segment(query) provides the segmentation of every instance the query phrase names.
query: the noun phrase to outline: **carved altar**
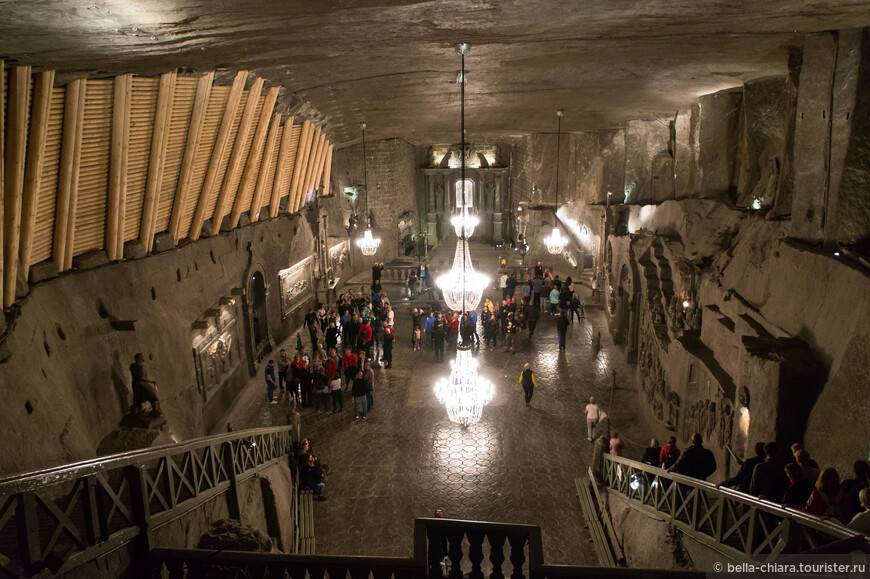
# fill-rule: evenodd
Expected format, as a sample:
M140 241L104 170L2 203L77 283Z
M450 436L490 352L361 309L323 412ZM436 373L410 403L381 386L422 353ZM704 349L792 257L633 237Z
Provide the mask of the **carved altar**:
M220 312L218 316L211 317L208 328L193 338L192 344L198 387L204 403L208 402L211 398L233 374L241 363L241 353L235 308L226 306L208 312Z

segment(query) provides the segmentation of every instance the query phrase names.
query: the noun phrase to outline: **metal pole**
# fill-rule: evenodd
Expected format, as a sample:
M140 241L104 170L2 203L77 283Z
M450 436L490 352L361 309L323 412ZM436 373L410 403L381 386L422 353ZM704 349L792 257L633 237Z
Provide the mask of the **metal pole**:
M464 112L465 88L466 81L464 70L464 61L468 46L463 43L459 48L461 56L461 74L460 76L461 84L461 167L462 199L460 209L463 214L467 214L465 206L466 196L466 191L465 170L466 166L465 151L465 135ZM465 258L468 253L464 222L461 231L461 240L463 251L462 257L463 261L462 268L462 315L466 310L466 304L465 300L466 294L466 271Z

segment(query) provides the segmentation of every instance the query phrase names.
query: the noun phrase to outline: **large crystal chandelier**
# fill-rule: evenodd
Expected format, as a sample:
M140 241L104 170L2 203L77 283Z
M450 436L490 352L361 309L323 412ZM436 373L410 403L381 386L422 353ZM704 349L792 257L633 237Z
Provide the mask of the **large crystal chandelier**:
M362 237L357 239L355 243L363 255L370 256L376 253L381 241L379 237L373 237L371 227L371 217L368 211L367 198L367 163L366 140L365 136L366 122L361 122L363 149L364 171L365 210L366 220L366 228Z
M458 213L452 220L458 238L453 265L450 272L436 280L444 295L446 304L450 309L465 312L476 308L489 281L487 277L474 271L468 247L468 239L478 222L477 217L470 214L466 194L465 168L466 164L465 147L464 107L466 78L464 66L465 56L470 46L464 43L457 46L461 57L462 67L459 79L461 86L461 139L462 163L461 168L462 202ZM450 420L466 427L479 421L485 404L492 400L494 392L493 384L478 376L478 364L471 354L471 344L462 343L458 348L457 357L451 364L451 372L449 378L442 379L436 386L435 394L439 402L445 405Z
M557 141L557 160L556 183L555 199L554 220L554 226L551 235L545 238L544 241L550 254L561 254L568 242L567 238L561 235L557 223L558 223L556 213L558 209L559 179L560 155L561 129L561 120L563 113L562 108L557 111L558 124Z
M444 296L445 302L448 308L455 311L465 312L474 309L479 305L483 292L489 284L489 278L475 271L473 267L466 237L461 237L457 242L453 264L450 272L439 277L436 281Z
M437 383L435 391L438 402L446 405L449 419L463 426L468 426L479 421L484 405L492 400L494 393L494 387L492 383L478 376L478 362L473 358L470 345L464 344L458 348L456 360L451 361L451 372L449 378L443 378Z

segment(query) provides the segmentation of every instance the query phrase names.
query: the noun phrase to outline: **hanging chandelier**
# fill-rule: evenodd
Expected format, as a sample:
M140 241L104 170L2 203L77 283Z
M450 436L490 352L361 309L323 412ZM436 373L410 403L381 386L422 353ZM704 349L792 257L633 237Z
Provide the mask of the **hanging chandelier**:
M451 372L449 378L444 378L437 383L435 391L438 402L446 405L449 419L463 426L468 426L479 421L484 406L491 401L494 395L494 387L492 383L480 377L478 373L478 361L473 358L470 345L464 344L458 348L456 360L451 361Z
M463 42L457 46L462 66L459 81L461 85L461 139L462 163L461 167L462 201L459 211L451 220L458 238L453 264L450 272L435 281L443 293L446 304L450 309L465 312L476 308L489 281L488 277L474 271L468 246L468 240L479 221L477 217L471 214L467 203L465 171L466 166L464 110L466 78L464 64L469 45ZM438 401L446 406L448 417L451 421L466 427L479 421L485 404L492 400L495 391L492 383L478 376L478 362L472 357L471 344L462 343L458 349L456 359L451 362L451 374L437 383L435 391Z
M444 296L445 302L448 308L455 311L465 312L474 309L479 305L483 291L489 286L489 277L475 271L472 264L467 239L461 237L457 242L453 264L450 272L439 277L436 281Z
M558 226L558 218L556 213L558 209L559 179L560 155L561 131L561 119L563 115L562 109L558 109L556 114L558 119L557 146L557 160L556 183L555 199L554 220L554 226L551 235L544 238L545 245L551 254L561 254L568 242L567 238L561 235Z
M457 237L468 237L472 236L475 228L479 223L479 218L475 215L471 214L467 206L463 206L456 215L451 218L451 223L453 226Z
M366 122L361 123L363 146L364 176L366 228L362 237L357 239L355 243L365 257L374 255L377 251L381 241L379 237L373 237L372 230L371 217L368 210L367 199L367 163L366 140L365 136Z

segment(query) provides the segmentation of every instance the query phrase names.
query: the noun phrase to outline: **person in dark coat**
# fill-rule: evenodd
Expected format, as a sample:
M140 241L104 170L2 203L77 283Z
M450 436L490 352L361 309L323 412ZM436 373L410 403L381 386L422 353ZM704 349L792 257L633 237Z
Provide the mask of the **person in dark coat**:
M751 480L754 468L765 460L766 455L764 449L766 445L762 442L755 443L755 456L745 459L735 476L716 485L717 489L721 486L736 488L740 492L749 493Z
M559 350L566 350L566 337L569 324L568 318L564 310L558 315L556 323L559 345Z
M296 368L295 372L295 376L299 383L301 392L302 406L307 408L312 406L313 390L313 377L311 372L307 363L303 363L303 365Z
M803 509L815 488L813 482L806 478L802 468L796 463L789 463L785 468L785 472L789 480L789 484L782 499L782 504L791 507Z
M660 467L659 459L662 449L657 439L653 438L650 443L650 446L646 449L642 459L642 462L655 467Z
M706 480L706 478L715 472L717 467L715 457L711 451L703 447L703 439L701 433L695 433L692 438L692 443L679 457L672 467L668 468L668 472L680 474L701 480Z
M445 337L445 324L441 316L441 312L437 310L432 328L432 332L435 355L435 362L444 362Z
M392 367L393 353L393 345L396 335L392 327L387 322L383 322L383 353L382 360L385 365L385 369L389 369Z
M459 331L463 345L469 346L472 342L474 331L474 326L468 313L463 314L460 322Z
M381 278L382 272L384 268L383 263L374 262L372 269L372 278L373 282L379 282Z
M323 479L323 472L314 455L309 454L307 464L304 465L300 472L300 484L303 489L309 490L313 490L315 494L315 500L327 500L323 495L325 486Z
M788 479L785 473L784 465L779 455L779 448L776 442L770 442L765 445L764 449L767 456L765 461L757 465L753 471L750 483L750 493L760 498L775 502L781 502L784 493L788 485Z
M539 315L539 312L536 306L532 304L525 305L523 312L524 320L529 333L529 338L532 338L535 330Z

